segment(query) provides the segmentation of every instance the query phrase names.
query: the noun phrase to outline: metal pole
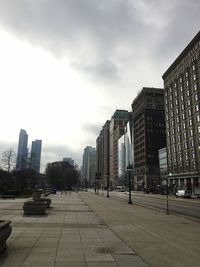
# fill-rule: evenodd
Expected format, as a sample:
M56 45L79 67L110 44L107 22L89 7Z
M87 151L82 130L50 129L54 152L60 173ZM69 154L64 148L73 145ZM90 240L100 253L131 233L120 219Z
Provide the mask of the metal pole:
M169 216L169 196L168 198L169 194L169 184L167 184L167 213Z
M99 194L99 175L98 173L97 180L97 194Z
M128 204L132 204L131 195L131 182L130 171L131 173L130 167L130 163L129 166L129 170L128 168L129 176L129 199Z
M107 174L107 197L109 197L109 174Z

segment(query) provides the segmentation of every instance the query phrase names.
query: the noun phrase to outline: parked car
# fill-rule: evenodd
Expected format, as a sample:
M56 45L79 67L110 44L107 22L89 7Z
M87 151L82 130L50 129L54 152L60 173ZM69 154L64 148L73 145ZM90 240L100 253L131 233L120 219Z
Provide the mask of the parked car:
M189 198L191 197L191 192L187 190L178 190L176 193L176 197L180 197Z

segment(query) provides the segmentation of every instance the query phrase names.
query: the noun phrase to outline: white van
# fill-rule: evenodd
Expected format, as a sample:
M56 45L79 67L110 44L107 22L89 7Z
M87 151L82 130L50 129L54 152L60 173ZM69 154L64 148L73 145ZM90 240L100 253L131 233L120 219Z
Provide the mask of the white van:
M125 192L125 186L117 186L117 188L116 188L118 192Z
M185 197L186 199L186 197L190 198L191 196L191 192L187 190L178 190L176 193L176 197Z

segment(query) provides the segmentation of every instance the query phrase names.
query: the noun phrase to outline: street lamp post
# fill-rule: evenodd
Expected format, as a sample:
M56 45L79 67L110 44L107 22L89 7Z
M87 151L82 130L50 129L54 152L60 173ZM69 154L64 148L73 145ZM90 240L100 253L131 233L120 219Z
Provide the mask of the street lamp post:
M172 173L168 173L170 174L167 176L167 213L169 216L169 176L172 176Z
M109 173L107 173L107 197L109 197L109 187L110 183L109 178Z
M100 172L96 172L97 188L97 194L99 194L99 180L101 176L101 173Z
M128 204L132 204L131 195L131 172L133 169L132 165L129 163L128 167L127 165L127 170L129 174L129 199Z

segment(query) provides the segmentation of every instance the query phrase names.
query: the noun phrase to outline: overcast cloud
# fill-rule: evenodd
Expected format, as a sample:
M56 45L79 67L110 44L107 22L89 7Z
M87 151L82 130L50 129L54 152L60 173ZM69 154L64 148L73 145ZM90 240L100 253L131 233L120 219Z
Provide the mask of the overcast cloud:
M82 130L80 148L79 152L82 153L85 145L95 145L95 139L105 121L110 118L116 108L131 109L131 104L138 91L144 86L155 87L163 87L162 75L180 53L200 29L200 0L171 0L167 1L157 0L52 0L0 0L0 27L20 40L28 42L31 46L40 48L50 52L58 60L66 59L71 68L81 80L90 85L96 98L91 100L97 108L98 118L87 118L87 121L78 122ZM56 153L55 149L51 149L51 144L48 144L50 150ZM102 94L103 104L98 94ZM58 155L64 154L57 149ZM76 155L78 162L81 157ZM66 151L73 152L71 148ZM20 124L19 129L24 127ZM40 90L47 90L45 87ZM66 143L64 147L69 147Z

